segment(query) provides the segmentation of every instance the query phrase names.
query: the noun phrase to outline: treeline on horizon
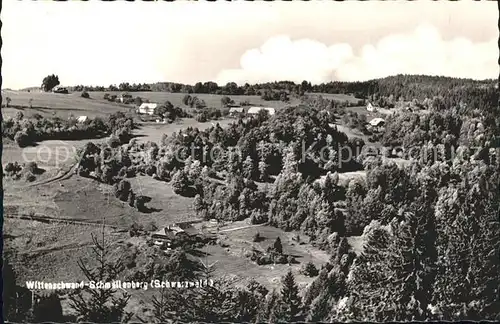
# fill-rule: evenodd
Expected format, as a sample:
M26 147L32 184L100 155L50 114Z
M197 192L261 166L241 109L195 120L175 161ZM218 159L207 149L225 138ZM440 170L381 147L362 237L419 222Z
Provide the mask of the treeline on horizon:
M203 82L198 82L194 85L171 82L144 83L140 84L124 82L118 85L102 86L89 86L79 85L68 88L73 91L113 91L146 92L199 93L225 95L261 95L265 90L284 91L301 95L307 92L337 94L351 94L361 99L366 99L373 95L402 97L407 100L428 98L442 94L442 90L473 89L483 89L494 88L498 81L494 79L478 80L438 76L418 75L407 75L399 74L399 75L365 81L350 82L340 81L334 81L314 85L305 80L300 83L289 81L280 81L263 83L238 85L234 82L230 82L225 85L219 85L213 81Z

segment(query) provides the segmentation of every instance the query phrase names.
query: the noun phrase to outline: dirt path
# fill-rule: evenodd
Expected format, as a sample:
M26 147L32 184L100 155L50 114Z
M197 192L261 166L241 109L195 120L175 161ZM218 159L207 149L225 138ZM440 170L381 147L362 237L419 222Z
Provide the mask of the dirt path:
M61 223L75 225L88 226L101 227L104 225L100 222L90 222L85 220L64 218L57 218L44 215L39 215L17 214L11 213L9 214L7 213L3 215L6 218L19 219L32 221L36 221L44 223ZM117 230L126 230L126 228L113 225L104 224L105 227L111 228Z
M66 251L79 249L85 247L92 246L95 244L91 243L83 243L85 244L77 243L71 243L69 244L63 245L50 247L46 248L39 248L26 251L23 252L23 254L29 254L38 253L36 254L47 252L52 252L64 250Z
M234 228L225 229L223 230L219 230L219 233L225 232L229 232L243 229L257 227L263 226L268 224L265 223L263 224L251 225L238 227Z
M47 179L38 182L27 184L29 185L24 186L25 188L52 183L55 182L62 180L65 180L70 178L74 175L79 164L77 163L76 163L70 167L67 171L59 172L59 174L51 178Z

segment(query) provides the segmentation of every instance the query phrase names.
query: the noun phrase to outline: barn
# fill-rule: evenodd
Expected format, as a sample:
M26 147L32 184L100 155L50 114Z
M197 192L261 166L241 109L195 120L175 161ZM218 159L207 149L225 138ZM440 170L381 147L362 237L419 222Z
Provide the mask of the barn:
M275 113L275 108L265 107L250 107L247 112L249 114L250 114L254 115L259 114L260 111L263 110L267 111L269 115L274 115Z
M385 124L385 120L381 118L375 118L371 120L370 121L367 126L368 129L372 131L382 131L383 129Z
M88 120L88 116L80 116L77 118L77 122L79 123L83 123L87 121Z
M199 234L197 230L193 227L191 222L180 222L169 225L155 233L151 236L154 241L154 245L163 245L164 242L169 246L175 245L176 242L198 234Z
M243 113L244 113L244 108L242 107L234 107L229 109L229 114L234 117L235 116L237 116Z
M158 104L156 103L142 103L138 109L137 108L137 113L142 114L154 115L155 110L158 106Z

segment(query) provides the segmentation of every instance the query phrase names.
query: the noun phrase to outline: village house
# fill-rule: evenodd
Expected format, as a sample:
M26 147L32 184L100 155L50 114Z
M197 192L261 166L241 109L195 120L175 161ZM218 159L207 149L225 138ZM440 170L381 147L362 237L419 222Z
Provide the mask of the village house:
M155 113L155 109L159 106L158 105L157 103L142 103L137 110L137 113L140 114L145 114L152 115Z
M375 118L371 120L370 121L366 126L368 130L378 132L383 131L385 124L385 120L381 118Z
M373 105L371 105L373 104L369 102L367 105L366 109L368 110L366 111L372 112L376 112L378 109L379 108Z
M164 244L169 248L177 242L184 240L190 237L198 234L198 231L193 227L192 222L180 222L169 225L162 229L156 232L151 236L154 241L154 244L160 246Z
M53 88L52 91L54 93L64 94L68 94L69 92L67 88L65 87L59 86L57 86Z
M235 117L243 113L244 113L244 108L242 107L234 107L229 109L229 115L233 117Z
M275 114L275 108L265 107L250 107L247 112L248 114L257 115L262 110L266 110L270 116Z
M77 122L79 123L83 123L87 121L88 120L88 116L80 116L77 118Z

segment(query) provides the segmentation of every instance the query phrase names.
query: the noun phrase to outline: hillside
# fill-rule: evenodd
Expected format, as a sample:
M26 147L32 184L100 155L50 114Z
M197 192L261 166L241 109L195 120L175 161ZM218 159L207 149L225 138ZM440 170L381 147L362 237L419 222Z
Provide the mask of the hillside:
M39 114L45 117L56 116L63 118L67 118L71 115L77 116L81 115L85 115L91 118L99 116L104 117L113 113L119 112L126 112L130 111L130 106L111 103L102 99L102 97L94 99L95 98L86 99L81 97L80 93L64 94L37 92L2 90L3 106L5 105L5 97L11 98L10 107L2 107L2 113L3 117L14 117L17 111L22 111L24 115L28 117L34 114ZM30 100L33 108L30 108Z

